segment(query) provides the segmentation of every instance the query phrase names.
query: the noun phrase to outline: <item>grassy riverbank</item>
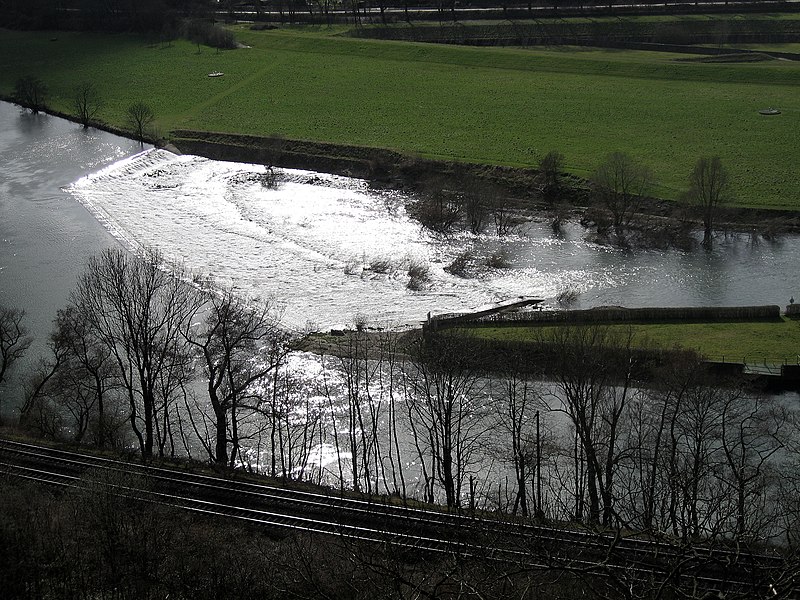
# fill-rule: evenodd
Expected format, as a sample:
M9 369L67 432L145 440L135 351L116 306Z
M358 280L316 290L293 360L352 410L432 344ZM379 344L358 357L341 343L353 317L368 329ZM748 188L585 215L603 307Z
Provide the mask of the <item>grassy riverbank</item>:
M796 362L800 354L800 320L784 318L772 321L717 323L665 323L622 325L608 325L610 329L625 332L632 327L636 344L642 347L656 346L669 349L678 348L694 350L709 359L755 363L765 361L769 363ZM487 339L509 341L528 341L545 338L553 326L535 327L476 327L469 330L471 334Z
M461 47L350 39L333 30L289 30L254 32L241 27L236 34L249 48L220 52L179 41L167 46L131 36L64 33L0 32L0 94L10 94L18 77L32 73L48 85L53 109L70 113L73 87L82 80L95 81L105 101L98 118L113 126L124 126L126 106L141 99L154 109L159 134L166 137L176 128L269 135L391 149L427 157L531 167L551 148L563 152L569 171L585 177L609 151L623 150L650 166L659 180L658 195L677 199L693 162L701 155L719 154L732 174L740 206L800 209L796 178L798 157L796 134L800 126L800 63L781 61L741 64L706 64L676 60L676 54L561 48L545 50ZM771 105L783 110L779 117L762 117L757 111ZM224 71L224 77L208 78L211 71Z

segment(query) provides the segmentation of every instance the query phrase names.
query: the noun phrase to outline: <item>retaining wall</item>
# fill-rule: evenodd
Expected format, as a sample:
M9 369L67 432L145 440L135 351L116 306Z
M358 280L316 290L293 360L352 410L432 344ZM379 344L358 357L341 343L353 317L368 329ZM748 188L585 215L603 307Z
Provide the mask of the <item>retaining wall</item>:
M678 322L714 322L770 320L780 319L780 308L777 304L764 306L710 307L644 308L609 307L580 310L548 311L532 311L486 315L482 313L465 313L434 316L429 318L426 327L433 330L460 326L468 323L472 326L524 326L548 324L633 323Z

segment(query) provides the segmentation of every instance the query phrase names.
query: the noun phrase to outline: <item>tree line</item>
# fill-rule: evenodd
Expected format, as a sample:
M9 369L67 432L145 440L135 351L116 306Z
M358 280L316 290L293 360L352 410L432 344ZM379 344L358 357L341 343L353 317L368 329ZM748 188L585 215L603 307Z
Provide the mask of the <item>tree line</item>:
M423 336L371 330L361 318L350 335L330 336L318 355L297 354L298 339L281 326L278 302L245 300L203 278L174 268L152 249L135 255L114 248L92 258L54 323L47 354L24 377L18 425L36 435L106 448L135 449L142 458L188 456L223 466L244 468L287 480L306 480L362 491L442 503L451 508L494 510L551 520L639 530L687 541L700 537L754 543L773 539L794 547L800 526L800 433L793 408L735 382L724 384L714 379L695 357L678 354L663 359L646 385L640 380L642 358L631 337L600 325L558 327L537 340L547 352L539 364L521 364L513 355L497 356L495 347L452 330ZM30 345L20 310L0 309L0 387Z
M74 86L71 91L71 107L75 118L85 129L97 123L98 116L104 105L102 96L96 84L90 81L81 81ZM47 84L39 78L33 75L26 75L16 80L14 91L12 95L14 102L28 110L33 114L48 110L49 90ZM129 105L125 112L125 124L135 139L143 143L147 140L157 137L153 128L155 113L149 104L140 100Z
M0 16L7 27L16 29L81 30L150 33L156 34L178 30L182 21L186 19L207 19L211 17L212 2L205 0L28 0L5 0L0 6Z
M528 194L551 208L553 230L559 231L569 209L568 200L587 202L588 206L580 222L596 232L598 241L622 247L658 244L688 244L687 215L677 215L670 222L643 218L656 183L653 173L647 166L622 151L611 152L593 169L581 190L576 189L582 185L570 180L564 172L565 158L559 151L553 149L539 160L535 174L528 183ZM410 216L432 231L443 234L449 234L459 230L477 234L490 231L500 237L509 234L521 221L518 214L520 206L500 184L480 179L467 179L456 174L457 183L444 176L423 177L417 185L418 198L408 204L407 209ZM716 222L721 209L734 200L733 186L727 169L718 155L699 157L686 178L686 186L673 212L678 213L682 207L688 208L699 221L703 229L702 247L709 250L713 247ZM449 267L454 274L465 275L466 256Z
M644 200L652 192L655 182L652 172L644 165L622 152L612 152L595 169L590 176L589 183L593 198L605 210L605 214L595 218L598 232L604 235L611 233L616 244L627 245L627 236ZM718 156L704 157L698 158L687 178L687 186L681 196L681 201L698 211L703 229L702 247L712 249L715 219L721 206L734 200L733 189L727 170Z
M673 574L625 575L603 563L586 570L560 557L539 568L486 562L486 557L416 557L352 544L292 536L273 539L154 507L136 507L135 498L115 496L106 485L129 485L120 474L92 480L59 498L1 479L0 547L15 567L0 566L0 576L10 597L75 597L76 590L102 592L110 597L212 597L242 589L312 598L381 591L389 597L442 597L467 584L480 597L565 597L590 590L597 598L705 597L706 591L680 579L681 564L697 560L702 545L762 551L776 544L786 563L770 582L786 598L796 577L800 519L800 437L796 409L737 383L717 380L689 353L661 363L647 387L638 380L641 365L630 334L602 326L560 327L536 341L548 348L549 359L534 377L507 354L505 364L489 375L480 366L493 347L454 332L423 337L369 329L362 318L351 335L328 337L321 355L304 357L317 368L312 382L290 353L296 342L279 327L279 307L273 303L245 303L197 277L174 278L154 252L135 256L111 249L92 259L54 325L50 354L27 376L19 426L44 437L127 451L133 443L141 456L182 456L264 472L286 480L329 483L367 493L442 503L451 509L499 512L547 523L575 523L596 531L637 532L674 547ZM5 377L29 345L20 310L0 310L0 374ZM333 447L339 459L327 465L314 460L321 443ZM541 541L520 539L520 552L542 553ZM318 561L344 568L344 574L324 578ZM597 537L612 550L612 538Z

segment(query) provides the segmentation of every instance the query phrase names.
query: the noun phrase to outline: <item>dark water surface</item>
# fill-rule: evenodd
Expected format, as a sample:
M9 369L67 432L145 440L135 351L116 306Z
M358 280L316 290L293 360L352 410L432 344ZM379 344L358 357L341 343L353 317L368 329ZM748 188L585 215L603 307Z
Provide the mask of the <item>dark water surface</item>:
M0 304L25 309L27 326L36 340L26 364L45 349L46 339L57 310L63 306L88 257L102 249L117 243L84 207L61 189L86 173L140 150L138 143L94 129L85 130L73 123L44 114L32 115L11 104L0 102ZM21 374L27 365L21 364L16 374ZM4 412L10 404L3 402ZM12 381L8 387L18 386Z

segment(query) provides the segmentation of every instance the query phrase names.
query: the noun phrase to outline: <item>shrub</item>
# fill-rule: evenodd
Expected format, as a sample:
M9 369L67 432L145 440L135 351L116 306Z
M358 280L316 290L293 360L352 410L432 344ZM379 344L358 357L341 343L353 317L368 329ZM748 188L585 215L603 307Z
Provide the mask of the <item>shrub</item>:
M390 259L383 257L378 257L371 260L369 265L369 269L376 273L388 273L393 269L393 265Z
M353 275L360 274L362 270L361 262L356 259L349 259L344 268L344 273L348 275Z
M184 34L187 39L199 46L201 44L220 49L231 49L236 48L236 41L234 35L229 31L211 22L200 19L192 19L186 21L184 25Z
M277 172L270 166L267 166L264 172L259 175L259 180L263 188L268 189L276 189L278 186L278 181L279 177Z
M560 307L565 308L572 306L576 303L580 294L577 288L571 286L563 288L559 291L556 297L556 302Z
M368 324L368 319L366 315L358 313L354 316L353 320L353 324L356 331L361 332L367 328Z
M47 96L47 87L39 78L32 76L26 76L20 78L16 81L14 93L14 101L22 106L26 107L33 113L37 113L45 108Z
M439 233L448 233L461 217L462 209L460 200L454 194L442 191L424 197L406 207L410 216L418 221L426 228Z
M394 166L387 158L379 155L376 155L368 160L367 164L370 180L382 182L391 181Z
M590 207L585 212L580 221L581 225L586 228L596 227L598 234L603 236L608 234L612 224L612 219L610 213L605 209L594 207Z
M469 278L475 276L471 273L470 268L471 264L474 259L474 254L468 250L459 254L451 263L451 264L444 268L445 271L453 275L464 278Z
M511 264L506 251L507 250L501 249L491 255L486 261L486 266L492 268L503 269L510 268Z
M418 291L426 288L430 281L430 274L429 266L425 263L414 260L412 260L409 265L408 271L409 279L407 286L410 290Z
M539 187L539 192L545 200L551 201L557 196L560 189L560 174L563 169L564 161L564 156L556 150L552 150L540 160L538 167L538 174L537 179Z

